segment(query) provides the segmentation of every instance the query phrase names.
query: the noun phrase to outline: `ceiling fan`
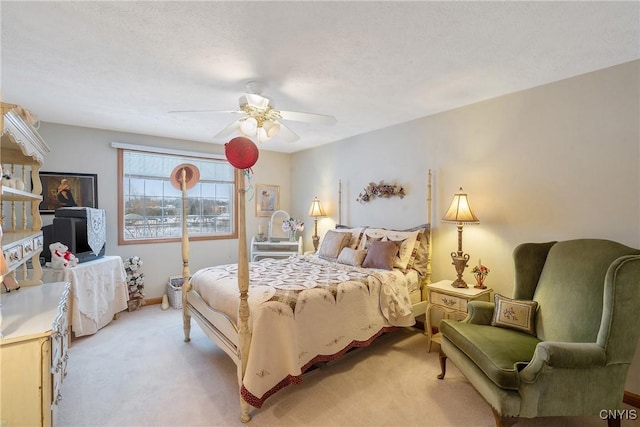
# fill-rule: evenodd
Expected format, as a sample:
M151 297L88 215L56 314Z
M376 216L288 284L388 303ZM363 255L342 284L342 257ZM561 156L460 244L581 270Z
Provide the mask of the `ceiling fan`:
M281 122L284 121L295 121L315 124L332 125L338 122L334 116L281 110L276 109L270 99L261 95L263 84L257 81L251 81L246 84L248 92L239 97L239 109L230 111L210 110L193 110L171 111L169 113L196 113L205 112L243 114L243 116L213 136L213 140L225 138L236 132L249 137L255 137L258 142L265 142L278 134L283 141L291 142L301 138Z

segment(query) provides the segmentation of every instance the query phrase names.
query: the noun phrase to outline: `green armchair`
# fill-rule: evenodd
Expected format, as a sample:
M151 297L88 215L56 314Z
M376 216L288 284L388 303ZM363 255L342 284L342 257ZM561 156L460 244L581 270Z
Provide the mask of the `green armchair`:
M440 327L442 338L440 356L442 372L437 378L444 379L448 357L492 407L497 426L512 425L521 417L600 415L612 413L621 406L627 372L635 351L640 331L640 251L608 240L582 239L560 242L521 244L514 250L515 278L514 302L497 295L495 300L501 307L494 312L495 303L473 301L468 305L468 317L464 321L442 320ZM521 320L527 309L534 315L529 324ZM509 323L513 317L512 306L520 318L515 326ZM620 419L613 416L608 418L609 425L620 425Z

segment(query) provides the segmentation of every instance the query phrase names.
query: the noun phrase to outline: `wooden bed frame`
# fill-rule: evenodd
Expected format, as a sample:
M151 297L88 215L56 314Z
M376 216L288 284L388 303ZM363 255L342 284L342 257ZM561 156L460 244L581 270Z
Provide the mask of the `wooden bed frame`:
M226 315L216 311L204 304L195 307L188 301L187 294L191 290L189 264L189 246L188 233L186 221L182 220L182 242L183 276L182 298L184 341L190 342L191 317L193 317L206 335L232 358L237 367L238 384L241 390L252 338L248 323L250 312L248 301L249 287L249 268L247 244L245 208L246 193L244 171L236 169L236 181L238 185L238 237L239 241L238 254L238 273L239 305L238 326ZM429 249L427 263L427 270L421 284L421 302L412 305L414 317L425 314L427 302L427 294L426 287L431 281L432 229L429 233ZM187 194L187 183L186 170L182 169L180 179L182 193L183 219L186 218ZM432 186L432 174L430 169L428 175L427 206L427 223L431 226ZM250 406L239 392L241 414L240 418L243 423L250 421ZM340 221L342 210L341 202L342 190L339 182L339 209Z

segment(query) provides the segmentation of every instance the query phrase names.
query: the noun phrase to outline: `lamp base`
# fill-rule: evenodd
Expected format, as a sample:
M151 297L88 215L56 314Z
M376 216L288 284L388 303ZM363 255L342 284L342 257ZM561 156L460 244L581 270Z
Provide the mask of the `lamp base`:
M451 285L456 288L469 288L465 282L462 278L463 273L465 268L467 267L467 263L470 257L469 254L464 254L460 251L458 252L452 252L451 255L452 261L452 265L454 265L457 275L457 279Z
M468 286L465 281L460 278L457 279L450 285L456 288L468 288Z

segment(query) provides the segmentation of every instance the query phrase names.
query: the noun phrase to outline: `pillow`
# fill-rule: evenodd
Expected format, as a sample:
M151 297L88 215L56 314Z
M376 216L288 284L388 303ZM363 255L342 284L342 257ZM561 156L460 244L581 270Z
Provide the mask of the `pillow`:
M389 270L393 269L396 256L399 248L397 242L391 241L373 241L363 262L361 267L370 268L375 268Z
M528 334L535 335L535 330L534 319L536 311L538 305L537 301L527 300L516 300L505 297L499 294L494 294L495 307L491 325L494 326L517 330Z
M417 238L419 231L403 232L393 230L389 230L389 233L386 238L391 241L395 241L400 243L398 255L395 261L394 266L404 271L406 271L411 258L414 253L414 247L416 246Z
M367 251L354 249L349 247L344 247L341 251L336 262L348 265L359 267L361 267L364 260L367 254Z
M350 232L340 232L332 230L328 230L324 236L318 251L318 256L325 259L334 260L337 258L343 248L348 245L352 235Z
M394 262L394 267L401 269L402 271L406 271L409 262L414 250L414 246L416 245L417 237L420 231L405 231L391 230L379 228L367 228L364 232L363 240L358 249L367 249L367 245L374 240L387 240L399 242L399 252L397 258Z
M343 232L348 232L352 235L348 245L348 247L355 249L359 246L365 227L349 227L342 225L336 225L336 229L334 231L340 232L345 233Z
M407 269L415 269L421 276L425 276L427 272L427 268L429 253L429 241L430 225L426 224L419 229L419 233L416 238L416 242L411 256L407 265ZM404 230L407 231L414 231L412 230Z
M369 249L372 243L378 241L382 241L383 237L373 237L364 235L362 239L362 243L359 244L358 249L365 250L365 251Z

